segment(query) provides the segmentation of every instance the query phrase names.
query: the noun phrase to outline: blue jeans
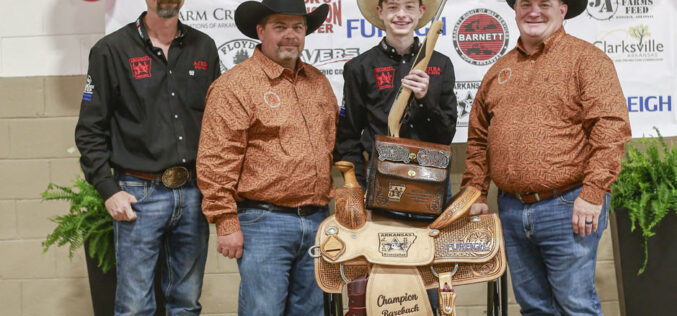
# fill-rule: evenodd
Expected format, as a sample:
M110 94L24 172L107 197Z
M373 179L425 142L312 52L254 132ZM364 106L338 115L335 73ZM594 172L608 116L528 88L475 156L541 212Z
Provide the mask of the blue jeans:
M208 224L201 210L201 195L193 179L179 189L169 189L157 180L151 181L124 175L119 177L119 186L125 191L133 195L137 200L132 206L138 217L133 221L114 221L115 241L117 267L117 285L115 303L115 316L140 315L153 315L156 309L153 286L154 271L159 255L162 260L159 265L162 277L161 283L166 302L167 315L200 315L201 307L199 302L206 260L209 234Z
M238 315L246 316L251 315L261 316L270 315L324 315L323 302L323 293L315 281L313 259L307 252L314 242L318 226L329 214L328 207L309 216L299 216L295 214L275 212L257 208L241 208L237 211L241 229L244 237L243 254L237 261L241 278L239 290Z
M569 316L588 315L602 315L600 302L594 285L596 260L598 244L603 232L607 225L610 195L606 193L599 219L598 230L590 235L584 237L574 234L571 221L574 201L581 191L580 187L553 198L531 204L524 204L500 190L498 195L499 214L502 224L512 284L516 299L520 305L522 315L565 315Z

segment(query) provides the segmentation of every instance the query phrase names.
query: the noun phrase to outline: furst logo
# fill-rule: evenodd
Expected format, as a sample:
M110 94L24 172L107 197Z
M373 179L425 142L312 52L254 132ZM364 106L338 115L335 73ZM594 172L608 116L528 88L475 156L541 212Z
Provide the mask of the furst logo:
M672 99L670 95L666 96L628 96L627 100L628 112L672 112Z
M341 0L305 0L306 8L308 13L313 11L322 4L328 4L329 8L329 12L324 24L319 27L316 32L319 33L334 33L334 25L342 26L342 21L341 17L342 9Z
M647 25L640 24L626 29L620 29L609 31L599 40L592 43L602 50L616 62L662 61L665 48L663 43L655 39L651 38L651 34Z
M587 8L587 13L589 17L598 20L624 19L645 18L653 18L652 11L655 0L589 0Z
M495 12L487 9L476 9L466 12L457 22L454 28L452 36L454 47L456 51L462 59L471 64L476 65L485 65L492 64L506 52L508 44L509 34L507 25L501 16Z
M374 26L370 23L364 19L347 19L347 38L357 37L370 38L375 36L380 37L385 36L385 31L379 29ZM422 28L415 31L415 36L425 36L429 30L429 25L428 27ZM441 30L441 34L442 36L446 35L446 18L442 17L440 20L443 22L443 26ZM432 22L429 24L432 25Z

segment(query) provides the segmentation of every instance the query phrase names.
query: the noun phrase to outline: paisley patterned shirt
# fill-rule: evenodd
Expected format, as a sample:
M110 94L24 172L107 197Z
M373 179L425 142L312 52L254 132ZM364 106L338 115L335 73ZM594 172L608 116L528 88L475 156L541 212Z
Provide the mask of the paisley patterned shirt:
M604 193L609 191L619 172L625 143L630 139L631 133L625 99L612 61L600 50L593 45L569 35L561 27L531 55L527 54L519 40L516 48L497 61L486 74L472 106L468 134L466 166L462 186L473 186L482 190L485 201L490 179L503 191L515 193L542 192L580 182L584 185L579 197L593 204L602 205Z
M203 211L209 221L216 223L218 235L226 235L239 230L236 201L247 199L266 202L281 206L292 207L310 205L326 205L332 196L332 184L330 176L338 110L337 102L329 82L319 70L299 61L295 73L284 68L265 56L258 47L252 56L224 74L209 88L199 145L197 162L198 184L204 196L202 206Z

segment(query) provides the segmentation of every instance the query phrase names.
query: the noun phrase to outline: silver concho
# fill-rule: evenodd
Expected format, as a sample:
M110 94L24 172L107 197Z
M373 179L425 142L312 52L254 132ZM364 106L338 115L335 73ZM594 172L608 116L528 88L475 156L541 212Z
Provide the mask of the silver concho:
M420 149L417 154L417 158L419 165L428 167L445 168L449 165L450 159L448 154L442 151L429 149Z
M409 155L409 151L406 147L394 144L384 143L386 144L380 144L377 146L378 156L379 160L383 161L387 160L392 161L398 161L406 163L410 163Z

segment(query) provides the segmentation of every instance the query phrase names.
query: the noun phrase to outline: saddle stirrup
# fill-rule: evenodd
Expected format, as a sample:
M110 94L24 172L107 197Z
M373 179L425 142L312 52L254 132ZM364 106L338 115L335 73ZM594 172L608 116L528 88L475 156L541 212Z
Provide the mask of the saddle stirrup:
M452 279L453 275L457 272L458 268L458 264L456 264L452 272L437 273L432 266L430 267L433 274L439 278L439 289L438 293L439 303L439 307L440 315L449 316L454 316L456 294L453 286Z

